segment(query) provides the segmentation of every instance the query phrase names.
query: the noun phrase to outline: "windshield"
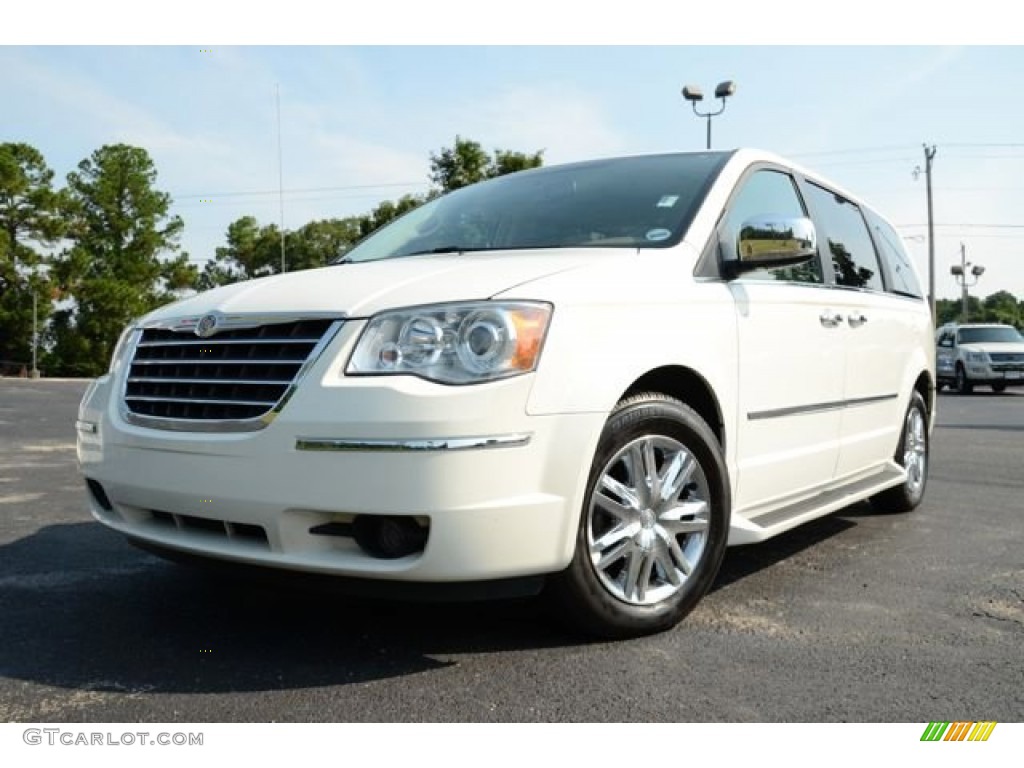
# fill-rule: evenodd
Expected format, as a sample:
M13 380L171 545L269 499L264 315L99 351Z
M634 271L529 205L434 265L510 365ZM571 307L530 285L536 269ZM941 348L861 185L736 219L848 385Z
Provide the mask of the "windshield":
M728 158L728 153L696 153L611 159L544 168L511 174L457 190L423 205L372 234L341 258L340 263L361 262L427 253L536 248L601 247L664 248L678 243L715 177Z
M1014 328L1005 325L1004 327L966 328L960 330L959 337L960 344L985 343L1024 343L1024 337Z

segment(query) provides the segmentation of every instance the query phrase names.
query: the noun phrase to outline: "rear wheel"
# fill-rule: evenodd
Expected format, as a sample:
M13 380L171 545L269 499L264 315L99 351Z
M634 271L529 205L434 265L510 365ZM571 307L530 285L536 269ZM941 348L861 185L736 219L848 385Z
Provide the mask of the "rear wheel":
M574 557L568 569L551 579L550 592L561 614L589 633L610 638L637 636L667 629L678 623L706 593L719 569L727 540L730 502L726 470L717 438L694 410L676 400L657 394L646 394L626 399L616 408L605 427L594 458L577 536Z
M925 401L919 392L914 391L904 421L900 442L894 459L907 471L907 477L901 485L886 490L871 498L872 505L880 511L891 512L905 512L916 508L922 501L926 485L929 454L928 415Z
M992 384L992 390L997 393L1004 392L1006 388L1006 384L1003 382L1000 382Z

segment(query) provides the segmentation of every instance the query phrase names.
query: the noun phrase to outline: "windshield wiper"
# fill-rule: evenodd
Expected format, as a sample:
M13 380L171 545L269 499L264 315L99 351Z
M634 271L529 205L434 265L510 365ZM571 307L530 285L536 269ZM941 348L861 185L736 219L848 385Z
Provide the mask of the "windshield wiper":
M331 262L330 265L343 265L357 263L366 263L391 259L430 254L449 254L453 253L460 254L469 252L495 250L497 249L482 247L474 247L449 245L434 248L408 252L402 252L374 258L355 260L346 255L339 258Z
M429 254L464 253L468 252L493 250L485 247L472 247L452 245L446 245L434 248L415 251L406 253L396 254L396 256L411 256Z

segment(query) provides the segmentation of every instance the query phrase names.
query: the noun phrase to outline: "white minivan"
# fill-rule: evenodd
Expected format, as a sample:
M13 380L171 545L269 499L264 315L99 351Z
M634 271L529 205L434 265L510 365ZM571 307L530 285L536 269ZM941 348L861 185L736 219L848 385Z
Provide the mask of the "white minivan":
M756 150L623 157L535 169L476 184L430 201L368 237L332 266L230 285L160 308L125 330L107 373L91 385L78 412L78 454L92 512L100 522L161 553L336 575L357 584L483 595L545 590L564 615L585 632L617 638L665 630L683 619L713 583L727 546L761 541L862 499L891 512L913 509L924 495L935 400L934 328L915 270L892 226L855 196L776 156Z

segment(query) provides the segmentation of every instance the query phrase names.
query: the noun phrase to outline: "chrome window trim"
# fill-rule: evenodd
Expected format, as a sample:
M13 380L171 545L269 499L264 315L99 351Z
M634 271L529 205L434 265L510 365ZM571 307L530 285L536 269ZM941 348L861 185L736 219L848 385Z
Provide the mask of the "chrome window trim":
M404 452L409 453L455 451L504 448L525 446L530 442L532 435L527 432L507 435L437 438L399 439L298 438L296 440L296 449L302 451L355 452Z
M333 341L344 322L344 317L337 314L295 314L275 313L255 315L233 315L225 317L237 324L218 326L218 330L233 330L271 324L328 319L334 320L297 371L292 382L277 403L261 416L247 419L202 420L194 419L174 419L137 414L128 409L126 402L128 380L137 345L142 337L142 332L136 332L126 351L124 369L120 376L119 397L119 414L122 420L132 425L165 431L211 433L229 433L252 432L264 429L276 419L308 372L319 359L326 347ZM139 331L154 328L192 331L191 327L185 328L179 324L187 320L197 321L206 315L199 315L140 326ZM258 322L249 324L250 318L277 318L270 322Z

